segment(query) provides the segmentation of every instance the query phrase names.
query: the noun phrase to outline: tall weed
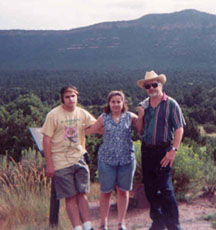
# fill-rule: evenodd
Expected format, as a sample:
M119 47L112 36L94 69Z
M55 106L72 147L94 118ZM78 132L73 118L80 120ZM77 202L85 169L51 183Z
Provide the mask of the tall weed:
M29 149L24 151L22 154L22 160L19 164L6 156L2 157L0 165L0 230L49 230L49 211L50 201L51 181L45 176L45 162L43 158L33 150ZM66 213L64 201L61 201L59 216L59 223L58 230L64 230L71 229L71 224ZM90 201L99 200L99 185L96 183L91 183L91 192L88 196Z
M40 223L46 223L48 215L49 209L49 201L50 183L45 174L45 170L43 166L43 162L37 163L39 162L37 158L33 159L27 163L23 152L23 162L19 163L5 157L2 160L3 164L1 164L0 173L0 218L3 222L3 230L8 230L19 229L19 226L23 226L27 223L32 225ZM29 154L28 158L35 153L30 150L28 153Z

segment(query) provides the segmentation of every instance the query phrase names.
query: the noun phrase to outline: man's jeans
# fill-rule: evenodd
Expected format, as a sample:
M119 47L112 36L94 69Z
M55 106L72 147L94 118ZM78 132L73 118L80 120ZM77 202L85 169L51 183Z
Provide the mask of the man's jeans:
M145 190L146 196L150 204L150 216L153 221L151 229L154 230L161 230L166 228L170 230L180 230L179 215L178 208L174 193L171 177L172 168L168 166L164 168L159 165L161 160L169 149L169 146L161 147L162 146L156 147L148 146L143 143L141 148L142 154L143 179Z

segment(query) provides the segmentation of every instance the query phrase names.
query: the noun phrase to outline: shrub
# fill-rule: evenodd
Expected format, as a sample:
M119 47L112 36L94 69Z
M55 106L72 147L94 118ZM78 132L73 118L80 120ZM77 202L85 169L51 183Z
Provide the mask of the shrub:
M135 151L136 161L136 169L134 177L134 183L141 183L143 182L142 177L142 169L141 154L141 142L139 141L135 141L137 142L134 142Z
M89 165L90 171L90 176L91 182L95 182L98 181L97 166L98 156L98 152L101 142L102 144L102 139L101 135L97 134L96 135L87 137L86 148L87 151L90 159Z
M209 123L205 124L204 123L203 127L206 132L210 134L211 133L215 133L216 131L216 125Z
M215 150L211 148L215 143L213 139L208 139L209 145L202 147L194 143L192 144L188 142L188 144L182 143L178 151L174 162L172 175L173 183L177 199L180 200L187 200L196 196L199 192L204 191L204 193L210 195L216 193L216 168L214 160L214 156ZM141 142L139 141L134 142L136 158L137 163L136 168L134 179L135 184L143 183L142 176L141 150Z
M188 193L190 193L194 195L199 191L202 189L203 183L203 179L204 175L202 170L203 170L204 163L201 159L201 153L195 153L192 147L189 147L183 144L181 144L181 146L178 151L174 162L173 168L173 172L172 177L177 199L180 200L185 200ZM142 183L142 174L141 151L141 143L140 141L136 141L135 143L134 141L135 150L137 165L134 178L134 183Z
M202 170L204 163L201 159L198 154L194 152L192 148L184 145L182 144L177 153L176 156L174 163L173 176L173 181L177 199L186 199L186 195L190 194L194 195L199 191L200 191L203 185L203 174Z
M205 165L203 167L204 176L203 177L204 184L203 188L205 195L214 195L214 194L216 190L216 165L215 167L214 162L209 156L205 161Z

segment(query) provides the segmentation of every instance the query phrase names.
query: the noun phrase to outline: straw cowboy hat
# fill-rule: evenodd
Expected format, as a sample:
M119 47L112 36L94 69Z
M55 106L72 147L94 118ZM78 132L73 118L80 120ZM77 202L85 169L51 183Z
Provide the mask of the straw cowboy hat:
M161 74L159 75L152 70L153 71L147 72L146 73L144 77L144 79L138 80L137 83L138 87L143 88L144 88L144 85L149 82L152 81L157 80L155 81L159 81L164 85L166 81L166 76L163 74Z

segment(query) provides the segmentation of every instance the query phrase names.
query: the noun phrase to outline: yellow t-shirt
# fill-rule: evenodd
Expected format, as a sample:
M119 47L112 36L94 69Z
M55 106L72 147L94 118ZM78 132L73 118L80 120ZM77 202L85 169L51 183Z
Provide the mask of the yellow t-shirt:
M76 107L73 112L68 112L60 105L52 110L48 113L44 124L41 130L41 133L51 137L51 143L52 159L54 163L54 168L56 170L68 167L79 161L82 155L86 152L85 147L85 134L84 129L89 126L93 124L96 120L90 113L80 107Z

